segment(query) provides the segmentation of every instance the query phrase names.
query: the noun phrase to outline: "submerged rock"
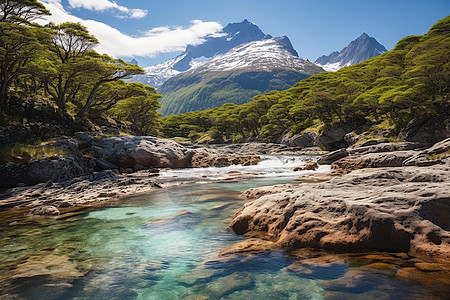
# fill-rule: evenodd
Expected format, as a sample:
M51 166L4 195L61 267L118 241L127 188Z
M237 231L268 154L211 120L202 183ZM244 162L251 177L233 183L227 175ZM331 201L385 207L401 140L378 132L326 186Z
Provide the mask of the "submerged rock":
M27 215L43 215L52 216L59 215L60 213L60 211L55 206L49 205L45 205L47 206L41 206L30 209L26 214Z

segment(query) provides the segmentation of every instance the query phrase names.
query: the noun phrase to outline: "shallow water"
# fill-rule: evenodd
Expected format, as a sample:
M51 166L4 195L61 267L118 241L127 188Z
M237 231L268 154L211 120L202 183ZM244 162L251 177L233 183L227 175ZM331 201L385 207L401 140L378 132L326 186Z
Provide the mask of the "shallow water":
M308 158L268 157L259 165L246 167L211 168L200 170L173 170L161 174L161 180L198 182L153 193L129 197L110 206L59 219L12 217L3 216L0 220L0 299L232 299L444 299L449 285L438 281L427 285L417 280L409 280L397 275L400 269L409 268L410 274L418 275L414 266L419 260L404 255L382 254L344 256L317 252L286 253L279 251L220 256L219 251L246 238L234 234L228 227L231 217L245 202L238 196L241 191L251 187L290 182L298 175L288 169ZM240 179L230 181L230 173Z

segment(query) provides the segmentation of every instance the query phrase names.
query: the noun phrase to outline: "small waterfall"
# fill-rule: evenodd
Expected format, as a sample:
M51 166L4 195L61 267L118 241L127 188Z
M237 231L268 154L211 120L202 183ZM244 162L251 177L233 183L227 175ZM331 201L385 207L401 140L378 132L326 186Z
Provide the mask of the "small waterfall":
M254 177L295 177L303 173L309 173L314 171L292 171L291 169L316 159L318 157L312 156L296 156L274 155L263 155L260 162L256 165L248 166L234 165L226 167L191 168L189 169L175 169L160 173L160 178L181 180L182 179L190 180L201 179L205 180L210 179L222 179L230 177L230 175L238 176L238 175ZM325 172L329 170L329 166L321 166L316 172Z

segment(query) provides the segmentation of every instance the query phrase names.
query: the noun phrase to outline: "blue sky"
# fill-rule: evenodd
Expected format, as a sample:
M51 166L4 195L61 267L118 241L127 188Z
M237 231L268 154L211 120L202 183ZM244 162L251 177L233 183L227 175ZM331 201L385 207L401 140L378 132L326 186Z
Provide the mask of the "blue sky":
M200 44L205 37L219 33L221 27L233 22L239 22L246 19L257 24L265 33L275 36L287 35L301 57L313 60L322 55L341 49L364 32L374 37L388 49L392 49L397 41L406 35L423 34L438 20L450 15L450 0L343 0L339 1L325 0L316 1L310 0L229 0L225 1L203 0L153 0L149 1L125 0L41 0L52 11L53 15L50 20L57 22L69 21L80 22L99 38L101 42L98 51L129 60L133 57L144 67L161 62L182 52L187 44Z

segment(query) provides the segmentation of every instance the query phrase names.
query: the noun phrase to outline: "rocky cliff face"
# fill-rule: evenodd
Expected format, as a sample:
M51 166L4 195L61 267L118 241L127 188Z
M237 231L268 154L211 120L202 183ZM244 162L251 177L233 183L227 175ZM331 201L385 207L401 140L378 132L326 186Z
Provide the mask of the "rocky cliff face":
M316 63L323 68L328 71L335 71L343 67L353 65L368 59L379 55L387 51L385 47L378 42L375 38L371 37L364 32L360 37L353 41L346 47L339 52L337 51L332 52L330 55L324 55L318 58L315 62Z

